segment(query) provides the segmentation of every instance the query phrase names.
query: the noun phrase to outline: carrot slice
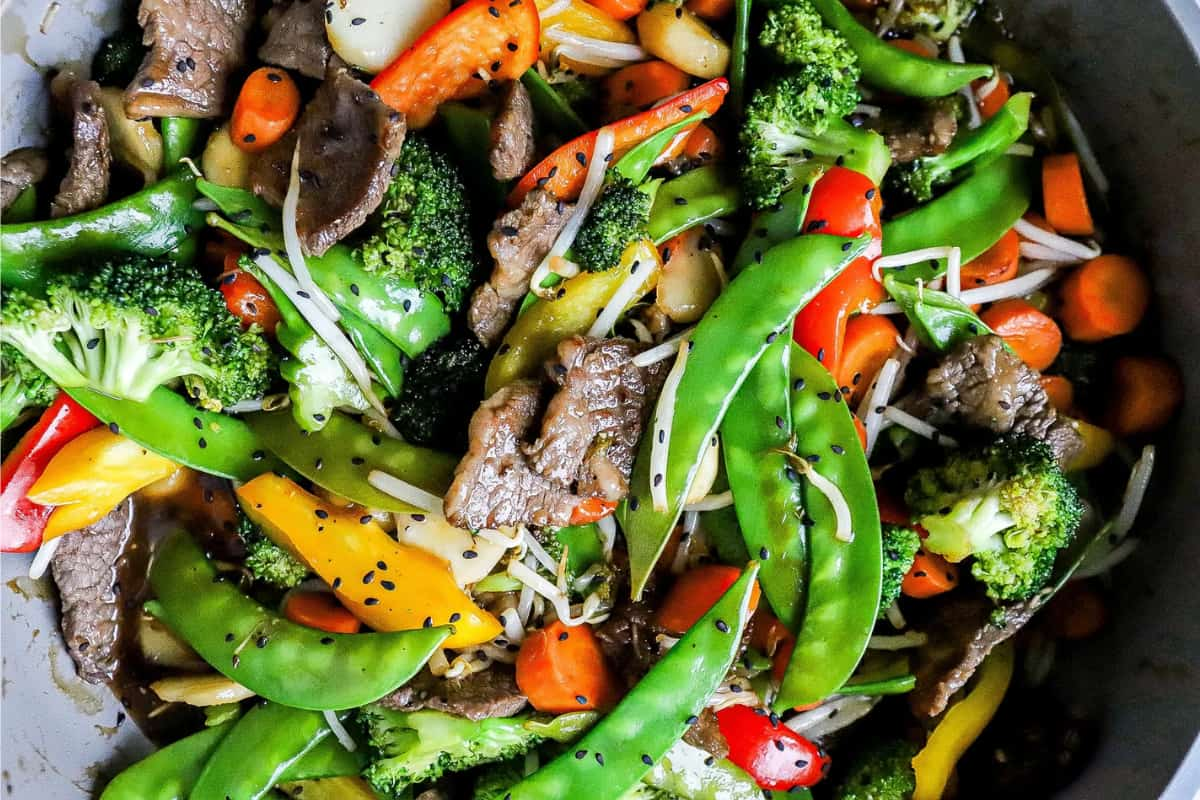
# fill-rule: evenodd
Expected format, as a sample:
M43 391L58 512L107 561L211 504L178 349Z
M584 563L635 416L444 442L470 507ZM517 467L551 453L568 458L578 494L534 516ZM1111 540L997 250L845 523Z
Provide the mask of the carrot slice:
M898 329L887 317L869 314L858 314L848 320L836 377L839 387L849 387L851 391L847 401L852 405L858 405L874 377L897 346Z
M1059 315L1068 336L1079 341L1097 341L1130 332L1139 324L1147 309L1150 297L1150 286L1147 277L1132 259L1116 255L1103 255L1088 262L1074 271L1063 283L1061 290L1062 304Z
M991 247L981 255L963 265L960 271L962 288L980 287L1010 280L1017 275L1019 258L1020 238L1014 229L1010 229Z
M1048 397L1051 406L1061 412L1068 412L1074 407L1074 388L1072 382L1065 377L1054 375L1045 375L1040 378L1041 385Z
M235 145L244 152L257 153L276 143L292 126L299 115L301 98L297 85L284 69L273 67L262 67L251 73L241 88L232 113L230 135Z
M602 11L619 20L627 20L635 16L645 9L648 0L590 0L591 4Z
M655 60L631 65L613 73L604 80L603 87L606 100L607 118L620 119L647 108L663 98L670 97L686 90L691 82L689 76L681 70L665 61Z
M687 9L696 15L710 22L720 20L728 16L734 8L734 0L687 0Z
M958 567L948 562L941 556L921 548L918 552L912 566L902 581L902 592L905 596L920 599L936 596L952 589L959 584Z
M606 710L615 705L620 695L620 690L590 624L568 627L558 620L542 629L530 633L522 644L516 662L516 683L537 711L557 714L585 710Z
M1127 356L1118 359L1114 365L1107 420L1109 428L1120 437L1151 433L1165 426L1179 408L1183 397L1183 381L1179 370L1172 362L1160 357Z
M305 591L289 593L285 601L283 611L286 618L298 624L333 633L358 633L361 628L361 622L330 593L318 591Z
M1094 233L1094 225L1088 204L1078 157L1073 153L1046 156L1043 161L1042 179L1045 217L1056 230L1066 235L1086 236Z
M723 565L702 565L688 571L677 579L657 613L657 621L663 628L678 633L684 633L709 610L741 575L741 569ZM760 591L756 585L752 591L750 609L756 608Z

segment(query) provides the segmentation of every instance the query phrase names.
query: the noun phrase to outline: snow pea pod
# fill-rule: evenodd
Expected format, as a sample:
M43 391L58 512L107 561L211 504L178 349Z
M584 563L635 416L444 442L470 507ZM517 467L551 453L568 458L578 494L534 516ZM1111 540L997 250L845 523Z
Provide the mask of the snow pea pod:
M177 531L160 543L149 572L149 580L158 600L145 604L148 612L160 619L218 671L266 699L292 707L313 710L347 709L371 702L409 681L450 633L450 628L440 627L386 633L332 634L293 623L241 593L233 583L222 580L215 568L186 531Z
M573 108L535 68L531 68L522 75L521 80L528 92L537 118L547 124L559 136L566 141L585 134L589 129Z
M807 212L813 187L824 171L814 167L805 178L797 180L794 186L782 195L777 207L755 214L751 223L751 231L739 249L730 265L730 274L734 275L764 256L765 252L775 245L799 235Z
M994 72L992 66L981 64L963 64L918 56L893 46L859 23L840 0L812 0L825 23L842 34L856 54L864 81L872 86L906 96L921 97L939 97L949 95L975 80L990 77Z
M740 638L751 613L749 601L758 570L756 562L749 562L742 575L616 706L573 746L511 789L510 800L553 800L580 797L602 800L619 798L642 779L661 758L679 741L728 671L740 648Z
M344 414L335 411L321 430L307 433L300 429L289 412L262 412L246 415L246 423L284 463L309 480L347 499L369 508L398 512L412 512L412 507L376 489L367 482L370 471L379 470L440 496L449 487L457 459L443 453L387 437Z
M658 246L677 234L713 219L731 214L739 208L740 194L735 181L725 179L716 165L706 165L692 170L661 185L656 193L648 221L648 234Z
M884 286L889 295L899 304L920 338L922 343L939 353L944 354L963 341L991 332L989 328L966 303L944 292L907 284L888 273L884 278Z
M72 398L103 422L144 447L173 461L203 472L240 481L248 480L264 472L285 469L283 463L268 453L263 441L238 417L196 408L180 395L160 386L143 402L114 398L83 388L66 389Z
M794 473L786 453L793 431L789 396L791 351L790 337L780 337L770 345L733 399L721 427L722 448L729 483L735 498L734 507L747 551L760 561L760 584L773 612L788 629L795 631L800 622L807 571L805 527L802 522L800 485L788 475Z
M197 732L161 749L124 770L111 781L100 795L100 800L185 800L211 755L236 724L236 719L223 724Z
M774 707L779 711L821 700L841 688L854 672L865 650L876 620L882 575L882 547L879 515L871 473L850 412L832 376L804 348L792 349L792 420L797 458L836 486L849 508L852 538L848 543L834 537L838 527L832 503L806 478L800 479L809 532L809 578L802 622Z
M703 454L721 422L732 399L765 349L788 327L794 314L867 247L868 238L849 239L823 235L808 235L780 244L766 253L761 263L750 265L729 284L698 323L690 339L687 366L678 387L677 397L686 399L675 406L668 446L667 475L651 475L651 453L657 430L648 429L642 437L633 472L630 495L618 508L618 517L626 537L630 559L632 596L638 598L679 516ZM650 492L652 479L665 482L667 508L656 511Z

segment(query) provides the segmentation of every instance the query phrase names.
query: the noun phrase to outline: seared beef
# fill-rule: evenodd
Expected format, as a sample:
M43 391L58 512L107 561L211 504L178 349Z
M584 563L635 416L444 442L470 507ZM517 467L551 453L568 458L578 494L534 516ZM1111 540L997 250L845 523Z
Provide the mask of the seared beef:
M403 115L390 109L373 91L343 68L333 68L305 109L294 134L286 136L265 152L250 173L254 191L272 203L281 204L287 189L291 160L298 136L301 147L299 165L300 188L296 223L305 253L320 256L349 233L361 226L382 200L404 139L405 124Z
M454 480L445 498L445 516L454 525L468 529L493 528L510 525L564 526L569 524L572 511L581 500L565 488L534 472L521 449L521 445L536 423L541 407L541 391L535 381L517 381L501 389L484 401L471 419L468 432L470 444L469 450L457 467Z
M527 700L517 687L513 669L506 664L494 663L490 668L482 672L473 673L459 680L448 680L436 677L425 669L409 683L380 700L385 707L408 712L428 709L441 711L474 720L497 717L508 717L518 713L526 706Z
M537 267L548 252L570 216L573 206L559 202L551 193L537 188L527 194L520 207L505 213L498 218L488 238L488 249L496 262L487 283L477 288L472 298L468 314L468 325L484 345L491 346L499 340L523 297L528 293L530 280Z
M867 124L882 134L896 163L910 162L922 157L939 155L947 150L957 131L957 123L952 104L944 101L936 101L913 107L885 107L879 115Z
M583 496L596 496L615 501L626 496L636 448L652 401L665 377L664 361L644 369L633 365L631 359L645 347L628 339L592 339L576 336L559 343L557 359L547 366L550 377L560 387L547 408L539 438L526 451L534 471L563 485L576 486L576 493Z
M534 121L532 102L528 92L519 79L510 82L503 96L500 107L491 125L491 144L489 152L489 159L495 178L502 181L519 178L533 166L535 154Z
M0 159L0 210L7 210L17 198L26 188L39 182L45 177L48 166L48 160L44 151L38 148L27 147L14 150Z
M108 194L110 176L111 156L108 125L101 102L100 86L95 81L74 81L67 93L72 119L73 146L67 172L51 205L51 217L58 218L94 209L104 203Z
M62 608L61 624L63 636L81 679L97 685L109 680L116 670L118 656L120 588L117 582L119 560L132 531L133 503L128 498L104 518L91 526L65 535L51 561L52 573L59 590Z
M728 756L729 750L728 743L720 730L716 713L710 708L705 708L699 713L697 722L692 725L683 735L683 741L706 751L715 758L722 759Z
M923 386L903 403L906 409L936 426L951 423L1003 433L1024 434L1044 441L1051 446L1060 462L1068 461L1082 445L1082 439L1069 421L1059 416L1041 385L1038 373L1031 369L996 336L983 336L969 340L959 345L928 373Z
M271 11L275 15L265 42L258 50L258 57L265 62L298 72L310 78L321 79L325 74L332 51L325 32L323 3L319 0L293 0L289 5L277 6Z
M245 39L255 16L255 3L250 0L141 0L137 20L143 28L143 43L151 48L125 94L126 112L130 118L171 116L201 118L220 117L226 110L229 80L245 61Z

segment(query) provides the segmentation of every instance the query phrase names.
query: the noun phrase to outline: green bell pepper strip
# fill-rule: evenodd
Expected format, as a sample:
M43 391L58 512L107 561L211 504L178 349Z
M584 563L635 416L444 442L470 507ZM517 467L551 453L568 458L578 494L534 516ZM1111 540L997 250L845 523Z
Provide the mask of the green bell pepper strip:
M910 692L916 687L916 676L908 674L898 676L875 680L856 682L850 682L842 686L836 693L840 695L858 695L873 696L902 694Z
M740 639L751 614L749 602L758 568L750 561L742 575L616 706L572 747L510 789L510 800L557 800L561 798L589 797L593 800L615 800L639 782L686 732L731 667L740 649Z
M754 215L750 224L751 231L740 247L730 265L729 273L734 276L746 267L762 258L767 250L780 243L800 235L811 198L812 188L824 173L822 168L812 168L805 178L796 181L795 185L783 194L777 207Z
M388 397L398 398L402 390L404 377L404 357L402 351L373 326L349 309L341 309L340 325L355 348L359 352Z
M113 398L85 388L74 388L65 390L73 399L111 428L157 454L188 467L210 474L241 481L247 481L265 472L285 469L284 464L269 453L263 441L239 417L197 408L180 395L160 386L143 402Z
M792 415L797 471L814 470L835 486L849 506L852 540L847 542L836 539L837 524L833 506L808 478L801 478L809 545L809 576L801 626L774 707L779 712L823 699L841 688L854 672L865 651L876 621L882 577L882 541L878 508L871 472L850 412L832 376L810 353L796 346L792 350Z
M530 68L521 76L521 82L528 91L537 118L545 123L565 141L576 138L588 132L589 128L572 107L549 82L545 80L535 68Z
M295 624L243 594L233 583L222 579L187 531L177 531L161 542L149 571L149 581L158 599L145 604L148 612L160 619L218 671L266 699L295 708L311 710L341 710L373 702L412 678L451 632L443 627L384 633L333 634Z
M807 570L806 533L803 525L800 486L788 475L793 473L787 451L792 434L789 388L791 355L790 337L780 336L765 352L731 402L721 426L722 448L727 475L735 500L734 507L747 551L760 562L760 585L776 617L792 632L800 627Z
M477 208L486 208L489 214L496 208L503 206L508 189L506 183L496 180L489 158L491 147L491 117L487 112L456 102L441 104L438 111L455 158L461 168L464 180L472 193L472 204Z
M946 353L962 342L992 332L989 328L966 303L944 292L902 282L893 274L884 275L884 286L889 295L899 304L916 331L922 343L941 355Z
M1033 159L1014 156L1002 156L974 173L944 194L909 213L885 223L882 229L882 254L886 256L936 246L956 246L960 248L963 264L981 255L1001 238L1029 208L1035 184ZM915 284L918 278L926 283L946 273L946 260L941 259L932 264L924 263L889 272L905 283Z
M905 96L920 97L939 97L949 95L975 80L992 77L993 67L983 64L962 64L919 56L900 49L877 37L874 32L861 25L840 0L811 0L826 24L841 33L857 56L863 80L871 86Z
M372 470L380 470L437 495L442 495L450 485L457 459L448 455L387 437L344 414L334 412L321 430L305 434L297 425L291 414L285 411L259 412L244 417L248 426L284 463L309 480L349 500L369 508L398 512L411 512L413 507L370 486L366 477Z
M128 197L87 212L57 219L0 226L0 278L6 287L36 292L42 282L46 265L118 254L161 255L176 247L203 224L203 213L192 207L196 197L195 178L184 169Z
M709 112L700 110L666 127L640 142L618 159L611 169L635 184L641 184L675 137L684 129L697 124L710 116Z
M731 57L729 67L729 77L730 85L729 100L735 115L740 118L743 112L746 87L747 63L750 46L749 33L752 0L734 0L734 27L731 45Z
M689 171L660 185L654 199L648 221L648 234L656 245L660 245L676 235L713 219L734 213L740 206L740 193L735 182L724 179L716 165L707 165Z
M202 121L194 118L174 117L166 117L161 120L161 134L163 146L163 159L164 171L169 171L183 158L190 156L194 151L199 137Z
M687 366L679 384L677 397L687 399L676 406L668 444L668 473L657 480L664 481L668 508L656 511L651 498L651 453L657 430L649 429L643 434L630 483L630 493L616 511L628 544L632 596L637 600L680 515L703 454L721 422L730 402L765 349L779 336L788 334L792 316L868 246L866 236L853 239L811 234L788 241L768 251L761 263L749 266L729 284L698 323L690 339Z
M207 728L169 745L130 766L116 776L101 793L100 800L185 800L209 758L237 722L232 720L218 726Z
M23 223L34 219L37 209L38 194L36 185L30 185L24 188L13 202L3 213L3 220L5 224Z

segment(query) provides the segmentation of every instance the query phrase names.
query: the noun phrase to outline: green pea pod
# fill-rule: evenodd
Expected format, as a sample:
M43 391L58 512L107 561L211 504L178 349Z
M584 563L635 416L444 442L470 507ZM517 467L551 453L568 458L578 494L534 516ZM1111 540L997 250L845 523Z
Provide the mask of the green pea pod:
M438 110L453 155L461 168L464 179L472 193L472 203L478 208L486 208L488 214L504 204L507 188L504 182L495 179L488 154L491 148L491 116L485 111L456 102L442 104Z
M372 487L366 479L371 470L379 470L440 496L449 487L457 459L448 455L387 437L344 414L334 412L321 430L305 434L296 424L290 413L279 411L246 415L246 423L284 463L306 478L335 493L366 507L391 511L412 511L410 506Z
M801 627L774 708L780 711L822 700L842 687L854 672L866 648L876 621L882 576L882 543L879 516L872 476L851 415L831 375L804 348L792 349L792 420L797 458L833 484L849 507L852 541L846 542L835 538L838 527L833 506L808 478L800 479L809 535L809 577Z
M751 223L751 231L739 249L730 265L730 274L735 275L751 264L761 259L769 248L800 235L810 201L812 188L825 171L819 167L813 167L803 179L797 179L795 185L782 195L776 208L755 214Z
M709 112L701 110L693 113L640 142L617 160L611 169L635 184L641 184L660 157L680 131L696 124L710 116Z
M186 531L178 531L161 541L149 572L149 581L158 599L146 604L147 611L164 622L218 671L266 699L295 708L314 710L340 710L371 703L411 679L449 634L450 628L442 627L384 633L333 634L293 623L241 593L233 583L221 579L215 568Z
M195 178L186 169L180 171L123 199L80 214L49 220L0 226L0 279L6 287L34 291L41 285L45 269L48 265L97 258L120 253L159 256L174 248L203 224L203 214L192 206L196 198Z
M951 94L975 80L990 77L994 72L992 66L981 64L963 64L918 56L893 46L859 23L840 0L812 0L826 24L841 33L857 56L863 80L874 87L905 96L922 97L939 97Z
M716 218L725 216L739 209L740 195L736 182L725 179L715 165L706 165L692 170L664 183L658 188L648 221L648 234L655 244L660 245L675 235Z
M233 728L237 721L232 720L221 725L200 731L163 748L125 769L108 784L100 796L100 800L185 800L212 753Z
M747 551L760 561L760 584L773 612L790 631L799 629L807 571L806 534L802 521L800 486L788 476L793 473L788 453L792 430L789 389L791 354L790 337L781 336L767 349L732 400L721 426L722 447L727 475L735 500L734 507Z
M730 85L729 100L734 113L740 118L743 111L746 86L747 61L750 47L749 32L752 0L734 0L734 29L731 44L731 56L729 68L729 77Z
M548 125L548 127L565 140L570 140L586 133L589 128L570 105L549 82L544 79L536 69L531 68L522 75L521 80L528 92L537 118Z
M867 238L850 239L821 235L801 236L770 249L760 263L749 266L722 292L696 327L690 339L687 366L678 387L677 397L687 399L676 405L668 445L667 474L656 478L664 483L667 500L666 509L655 509L651 492L651 454L656 430L648 429L642 437L632 477L630 495L618 508L618 518L626 537L630 559L632 596L638 598L677 520L703 454L723 418L731 400L765 349L787 328L794 314L867 247Z
M587 797L591 800L615 800L637 784L680 739L725 676L740 649L740 640L751 613L749 602L758 568L750 561L742 575L616 706L573 746L512 788L510 800L552 800Z
M161 133L163 145L163 163L165 172L171 170L181 159L192 155L199 137L202 121L194 118L174 117L166 117L161 120Z
M1003 156L980 169L939 197L907 214L883 224L883 255L892 255L935 246L958 246L964 263L981 255L1005 234L1028 209L1034 189L1034 166L1032 159L1014 156ZM919 279L927 283L945 273L946 266L943 258L934 265L923 263L892 272L903 282L913 284Z
M284 464L270 454L258 436L238 417L196 408L182 396L160 386L143 402L114 398L83 388L66 389L71 397L103 422L144 447L182 465L207 473L245 482L264 472L284 469Z
M901 307L923 343L940 354L944 354L963 341L991 332L989 328L966 303L944 292L900 282L893 274L884 275L884 286L887 292Z
M3 221L7 224L23 223L34 219L37 212L37 206L38 194L36 185L30 185L24 188L13 202L3 213Z
M860 695L873 696L902 694L910 692L916 687L916 676L908 674L898 676L869 681L849 682L836 692L841 695Z
M351 342L362 356L370 369L389 397L398 398L403 386L404 371L403 367L404 357L402 351L375 328L352 311L342 309L340 323Z

